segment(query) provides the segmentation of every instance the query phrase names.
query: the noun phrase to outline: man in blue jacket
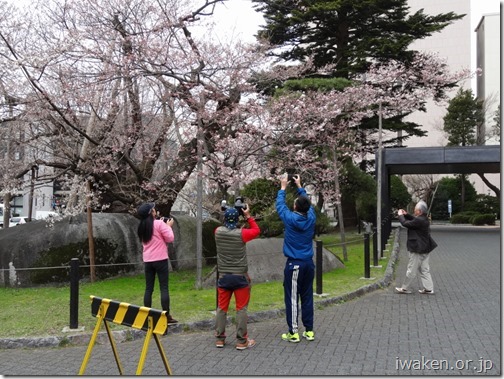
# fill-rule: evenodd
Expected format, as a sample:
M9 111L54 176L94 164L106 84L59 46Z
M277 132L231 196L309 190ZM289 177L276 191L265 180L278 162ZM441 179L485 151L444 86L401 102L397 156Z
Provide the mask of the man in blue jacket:
M287 185L289 184L288 175L284 174L280 179L281 188L278 192L276 202L276 208L279 215L284 224L284 237L283 252L287 259L284 271L284 298L286 309L286 318L289 329L287 333L282 334L282 339L293 343L300 342L298 322L298 301L301 300L301 317L305 330L302 335L309 341L314 341L313 325L314 321L313 286L315 267L313 260L313 238L315 233L316 213L303 187L302 189L300 175L294 175L293 180L297 187L297 196L292 212L285 203Z

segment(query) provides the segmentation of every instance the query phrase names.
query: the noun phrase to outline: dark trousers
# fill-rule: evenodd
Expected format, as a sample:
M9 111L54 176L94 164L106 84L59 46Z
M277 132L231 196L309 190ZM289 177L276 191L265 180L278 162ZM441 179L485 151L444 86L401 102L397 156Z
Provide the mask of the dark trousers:
M159 261L147 262L144 263L146 286L144 296L144 306L151 308L152 306L152 296L154 289L156 274L157 274L161 296L161 304L162 310L170 314L170 302L168 282L169 276L169 270L168 259Z
M289 333L298 333L299 329L298 322L298 302L301 301L301 318L306 331L313 331L314 315L313 290L313 284L315 269L313 261L288 260L284 270L284 296L286 311L286 319L289 329Z

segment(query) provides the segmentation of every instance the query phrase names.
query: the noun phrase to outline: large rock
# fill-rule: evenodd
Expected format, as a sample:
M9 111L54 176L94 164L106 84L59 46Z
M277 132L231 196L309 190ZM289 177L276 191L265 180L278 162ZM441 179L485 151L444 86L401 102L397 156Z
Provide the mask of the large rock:
M10 268L9 275L3 275L0 279L0 285L21 286L50 282L68 281L68 266L72 258L78 258L81 265L89 263L89 256L87 218L85 213L77 216L69 217L50 223L39 220L0 230L0 268L5 269ZM95 264L116 264L111 272L115 274L139 269L137 263L142 263L141 254L141 245L136 233L139 220L129 214L116 214L94 213L92 221L95 246ZM96 271L98 278L106 271L97 266ZM20 270L18 269L48 267L50 268L45 270Z
M170 262L173 270L188 269L196 268L196 252L197 248L196 243L196 236L197 222L196 218L184 215L176 215L178 216L173 216L174 220L173 230L175 238L173 244L169 248Z
M283 280L283 271L285 266L286 258L283 254L283 238L269 238L265 239L255 239L247 243L247 256L249 271L249 275L253 283L261 283L271 281L279 281ZM322 248L322 271L327 272L339 267L343 268L344 264L332 253L329 250ZM216 280L216 274L214 273L206 278L203 284L204 287L208 287L215 286ZM316 250L314 241L314 252ZM314 255L314 262L316 261Z
M83 214L75 217L68 217L50 224L44 221L35 221L0 230L0 286L28 286L45 283L69 281L69 265L72 258L78 258L81 265L89 265L89 255L87 223L87 216ZM138 219L128 214L93 213L93 233L95 245L95 256L96 274L98 279L121 274L127 272L143 272L142 247L137 235ZM247 244L249 272L255 283L282 279L285 260L282 251L283 238L255 239ZM186 269L195 269L197 265L196 248L196 218L177 214L173 228L175 237L174 243L169 245L171 269L175 270ZM324 249L323 254L323 272L344 266L332 253ZM81 277L89 277L89 267L81 267L80 271ZM207 286L213 286L215 282L215 274L204 281ZM202 241L208 245L214 241ZM47 269L33 269L43 267Z
M78 258L81 265L89 265L89 255L87 221L86 213L73 217L67 217L52 223L39 220L9 228L0 229L0 281L0 286L24 286L52 282L68 282L68 267L72 258ZM142 246L137 235L138 219L131 215L127 214L93 213L93 235L95 243L95 258L97 279L132 271L143 272L142 254ZM175 270L196 268L196 218L184 215L173 216L175 222L173 228L175 240L169 247L171 269ZM81 268L81 276L89 276L89 268ZM41 267L52 267L46 270L33 270Z

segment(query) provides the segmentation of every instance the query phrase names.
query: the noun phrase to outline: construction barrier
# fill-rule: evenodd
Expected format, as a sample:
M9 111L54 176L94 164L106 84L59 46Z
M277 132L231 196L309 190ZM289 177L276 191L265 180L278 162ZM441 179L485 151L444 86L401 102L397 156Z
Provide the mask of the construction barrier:
M94 296L90 296L91 300L91 307L92 315L98 319L78 375L83 375L87 365L99 331L103 320L111 344L114 355L120 374L123 375L123 369L120 361L115 342L107 322L111 322L122 325L133 327L147 332L144 342L137 369L136 375L141 375L151 337L154 336L154 338L162 358L167 374L173 375L158 335L163 335L167 333L168 324L166 311L158 310L146 307L142 307L122 302L119 302Z

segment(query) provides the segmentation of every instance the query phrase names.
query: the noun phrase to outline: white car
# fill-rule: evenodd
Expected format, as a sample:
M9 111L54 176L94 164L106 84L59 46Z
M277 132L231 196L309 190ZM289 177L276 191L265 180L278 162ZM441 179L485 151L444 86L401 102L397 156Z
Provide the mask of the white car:
M9 221L9 227L12 227L20 224L24 224L28 222L28 218L26 217L11 217Z

